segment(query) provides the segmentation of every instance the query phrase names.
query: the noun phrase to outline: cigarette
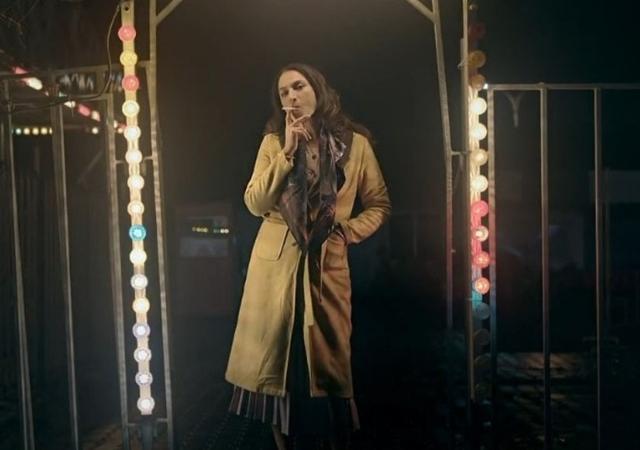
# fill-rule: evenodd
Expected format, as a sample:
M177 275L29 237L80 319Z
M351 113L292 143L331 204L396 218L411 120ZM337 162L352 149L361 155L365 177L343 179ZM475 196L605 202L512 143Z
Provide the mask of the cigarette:
M281 108L284 110L287 111L297 110L298 108L299 107L285 106Z

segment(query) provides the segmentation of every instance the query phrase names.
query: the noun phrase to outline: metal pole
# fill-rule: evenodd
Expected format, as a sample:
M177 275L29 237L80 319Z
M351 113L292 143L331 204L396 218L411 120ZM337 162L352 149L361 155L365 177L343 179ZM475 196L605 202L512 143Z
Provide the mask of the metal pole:
M106 124L105 129L106 151L107 189L110 209L109 222L110 255L111 269L111 283L115 330L120 398L121 426L123 449L130 450L127 385L124 332L124 323L121 258L119 219L119 207L117 183L117 165L114 120L114 105L113 94L108 94L106 98Z
M67 196L66 181L65 146L62 105L58 105L50 110L53 133L52 138L53 162L56 197L60 266L62 282L62 289L65 313L65 324L67 351L67 363L69 398L71 437L74 450L80 450L79 441L77 403L75 364L73 313L70 273L68 202Z
M602 153L601 120L601 89L594 89L593 93L594 97L594 157L595 233L595 251L596 299L596 346L597 382L597 446L598 450L601 448L602 441L601 430L601 394L602 340L602 313L603 283L602 263L603 259L602 238L603 225L602 202Z
M166 257L167 251L164 226L165 222L163 199L164 199L163 187L162 158L158 137L159 123L157 101L157 34L158 18L156 14L156 0L150 0L149 22L150 38L149 49L150 53L149 64L145 69L147 77L147 82L150 112L150 138L153 168L154 186L154 197L158 261L158 271L163 351L165 397L167 424L167 437L169 449L174 449L174 433L171 380L169 326L169 315L167 298L168 284L167 276L168 268Z
M498 384L497 375L498 355L497 344L497 304L496 300L497 296L497 270L496 266L497 254L496 236L497 236L496 217L495 213L496 207L495 159L495 105L494 92L490 89L487 93L488 113L487 119L488 125L488 149L489 159L488 163L489 193L488 191L490 209L489 210L489 252L491 256L491 260L489 269L490 273L490 307L491 311L490 320L490 340L491 362L491 388L492 410L492 444L493 448L497 448L496 434L496 428L497 388Z
M30 377L25 305L24 287L22 269L22 262L19 223L19 214L17 196L15 161L12 131L12 116L10 112L6 116L3 136L6 140L6 147L8 151L9 172L11 191L11 205L13 236L16 294L16 311L18 342L19 346L18 359L20 370L20 391L23 450L34 450L34 436L32 402L30 382ZM11 104L9 89L9 83L6 79L3 83L3 97L9 109Z
M548 196L548 130L547 97L548 92L546 88L540 88L540 126L541 188L541 238L542 296L543 342L543 349L544 367L543 371L544 385L544 450L552 449L551 422L550 369L549 314L549 220L548 215L549 211Z

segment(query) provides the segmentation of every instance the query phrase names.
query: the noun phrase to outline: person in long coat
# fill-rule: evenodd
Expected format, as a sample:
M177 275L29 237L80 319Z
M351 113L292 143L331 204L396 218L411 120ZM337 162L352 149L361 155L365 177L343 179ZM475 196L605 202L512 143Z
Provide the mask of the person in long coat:
M225 379L235 386L230 411L272 424L276 443L280 449L286 448L287 436L323 436L331 440L332 448L346 447L350 432L360 428L354 399L351 366L351 284L347 253L348 246L362 241L374 233L391 214L391 206L386 185L370 142L370 134L366 128L349 120L341 110L338 96L318 70L305 64L290 64L280 70L273 86L274 115L267 124L251 178L245 190L244 201L250 212L262 220L251 255ZM357 216L351 217L356 196L361 200L362 210Z

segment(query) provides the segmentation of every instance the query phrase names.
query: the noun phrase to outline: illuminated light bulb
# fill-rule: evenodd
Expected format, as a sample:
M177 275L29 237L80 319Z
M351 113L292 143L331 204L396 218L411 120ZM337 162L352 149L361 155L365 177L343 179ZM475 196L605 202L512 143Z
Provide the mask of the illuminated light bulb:
M125 127L121 126L117 128L117 132L118 134L122 134L124 130L124 128Z
M488 187L488 179L483 175L475 175L471 180L471 189L475 192L480 193L485 191Z
M29 128L25 128L23 132L24 135L29 135L31 134L31 130Z
M142 202L135 200L129 203L127 208L128 212L130 215L143 214L144 210L144 206Z
M143 397L138 400L137 405L138 409L140 410L142 414L150 414L153 409L155 405L153 398L149 397Z
M484 139L487 135L487 129L483 124L479 123L473 126L470 131L470 136L474 139L479 141Z
M148 324L144 323L136 323L133 327L133 333L136 338L141 338L148 337L150 333L150 328Z
M471 214L477 216L482 217L487 215L489 211L489 207L487 203L483 200L478 200L471 204Z
M131 279L131 286L135 289L141 290L146 288L148 284L148 280L146 276L142 274L135 274Z
M134 75L128 75L123 78L121 83L122 87L125 91L136 91L139 87L139 79Z
M34 135L39 135L40 130L38 129L40 128L35 127L31 129L31 134Z
M98 133L99 135L99 127L92 127L91 130L91 134L97 135Z
M15 134L17 135L21 135L22 133L22 129L20 128L16 128L14 131Z
M48 134L48 128L46 127L41 127L40 130L40 134L44 135Z
M42 90L43 86L43 84L41 80L37 78L28 78L24 81L26 85L35 90Z
M489 280L484 277L480 277L473 281L473 287L478 293L482 294L486 294L490 289L490 284Z
M75 108L76 104L76 102L74 101L68 101L63 104L69 108Z
M138 175L132 175L127 179L127 184L130 189L135 189L139 190L143 188L144 186L144 179L142 176Z
M151 384L152 384L153 380L151 373L147 372L138 372L135 377L135 379L136 383L140 386L147 386Z
M53 130L52 127L49 127L49 134L53 134Z
M91 115L91 109L85 105L81 104L80 103L77 107L77 109L78 113L86 117L90 117Z
M472 113L478 115L484 114L487 110L487 103L483 98L479 97L477 97L471 101L469 108Z
M133 311L140 314L144 314L148 312L150 308L150 303L148 299L146 298L138 298L136 299L135 299L132 305Z
M130 238L134 241L141 241L145 239L146 235L146 230L144 226L142 225L132 225L129 230L129 234Z
M470 52L468 56L468 62L469 66L473 69L479 68L485 65L486 61L486 56L484 52L480 50L475 50Z
M120 56L120 61L123 66L131 66L136 64L138 59L138 57L136 53L131 51L123 51Z
M476 149L471 152L471 161L478 166L481 166L487 163L489 156L487 151L482 149Z
M98 122L102 119L101 118L99 111L93 110L90 117L95 121L99 121Z
M469 82L472 88L476 90L481 90L486 83L486 79L485 78L482 74L477 73L473 75L470 78Z
M472 229L472 235L475 240L481 242L483 242L487 240L489 236L489 229L484 226L477 226Z
M127 126L124 130L124 135L127 140L132 141L140 138L141 134L141 129L137 126Z
M126 161L130 164L137 164L141 162L143 158L143 157L142 153L138 150L130 150L126 152L125 157Z
M137 348L134 352L134 358L137 362L141 362L148 361L151 359L151 352L149 349L143 348Z
M147 255L145 251L141 249L133 249L130 253L129 257L132 264L136 265L140 265L144 263L147 259Z
M138 103L136 101L132 100L128 100L124 102L122 106L122 110L123 114L127 117L132 117L136 116L139 112L140 111L140 107Z
M483 269L489 266L490 262L490 257L488 253L484 251L480 251L473 256L473 265L475 266Z
M122 26L121 26L118 32L118 37L123 41L130 41L134 39L136 35L136 31L134 27L130 25L124 25Z

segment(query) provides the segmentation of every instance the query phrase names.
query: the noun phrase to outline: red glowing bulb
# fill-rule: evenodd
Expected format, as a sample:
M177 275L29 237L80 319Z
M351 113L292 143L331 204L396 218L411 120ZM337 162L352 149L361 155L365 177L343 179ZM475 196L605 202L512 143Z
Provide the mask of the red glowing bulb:
M119 29L118 34L119 38L123 41L130 41L134 39L136 35L136 31L134 27L129 25L124 25Z
M139 87L139 79L134 75L126 75L122 80L122 86L124 90L129 91L136 91Z
M482 217L487 215L489 211L489 207L487 203L483 200L479 200L472 203L471 208L471 214L473 215Z
M481 278L477 278L473 283L473 286L476 291L481 294L485 294L489 291L490 287L490 281L483 277L479 277Z
M484 251L481 251L473 255L473 265L475 266L483 269L489 266L490 262L490 257L488 253Z

